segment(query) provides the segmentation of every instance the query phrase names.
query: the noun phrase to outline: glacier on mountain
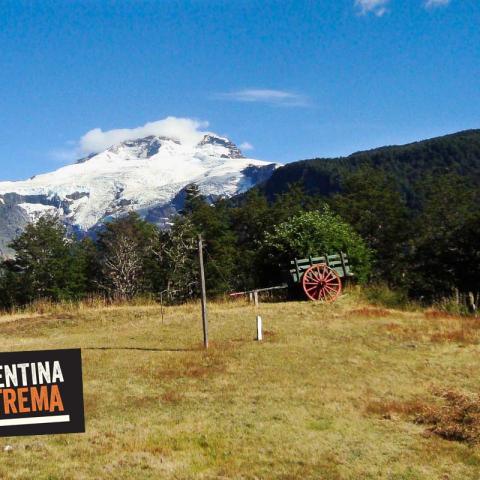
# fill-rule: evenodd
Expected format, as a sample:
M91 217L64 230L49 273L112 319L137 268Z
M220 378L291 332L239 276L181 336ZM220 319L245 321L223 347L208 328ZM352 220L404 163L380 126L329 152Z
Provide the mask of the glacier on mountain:
M256 184L267 179L279 164L245 158L239 148L227 138L207 133L200 142L193 144L175 139L153 135L135 140L128 140L113 146L98 154L92 154L74 163L49 173L38 175L24 181L0 182L0 253L6 253L6 244L23 229L28 221L35 221L46 212L57 213L64 223L79 231L88 232L110 218L135 210L144 218L161 226L167 223L169 218L182 207L184 187L192 183L197 184L201 192L211 200L222 196L228 197L244 192Z

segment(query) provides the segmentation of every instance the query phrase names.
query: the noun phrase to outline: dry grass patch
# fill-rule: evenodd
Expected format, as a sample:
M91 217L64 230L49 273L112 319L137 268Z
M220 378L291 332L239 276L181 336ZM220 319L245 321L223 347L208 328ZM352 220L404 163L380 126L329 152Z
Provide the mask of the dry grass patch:
M422 313L387 311L357 301L353 293L330 306L309 302L261 303L258 310L244 302L209 302L210 349L203 351L199 303L165 308L163 321L158 305L86 308L29 315L12 325L0 323L0 338L4 350L28 350L82 347L86 424L86 434L2 439L0 443L0 478L8 480L53 479L85 480L90 479L240 479L405 480L435 480L442 478L473 480L480 478L480 445L463 442L446 442L436 433L424 438L418 431L433 428L434 423L411 424L432 406L446 406L446 399L433 397L428 385L457 385L459 390L480 391L475 346L461 349L429 341L432 334L461 328L455 319L426 319ZM255 342L257 313L263 317L264 342ZM406 349L403 337L413 334L424 340L413 349ZM1 450L6 444L14 446L9 454ZM406 402L382 399L414 399ZM364 399L381 399L369 402L366 408ZM379 421L379 416L391 421Z
M391 400L373 400L368 403L365 409L367 414L378 415L385 419L390 420L394 419L399 416L416 416L425 409L428 404L423 401L414 399L416 400L403 401Z
M455 318L457 319L461 317L458 315L448 313L444 311L442 311L431 309L429 309L424 312L424 317L427 319L440 319Z
M442 319L437 318L434 322L434 327L437 331L432 334L430 338L432 342L440 343L447 342L454 342L464 344L476 344L480 343L480 319L469 317L455 316L451 315Z
M60 314L52 314L29 317L23 317L18 321L7 322L2 325L1 332L3 334L39 335L48 335L48 330L60 328L77 324L78 322L78 315L74 315L69 313L62 313Z
M436 310L428 310L423 314L426 319L431 321L429 328L432 333L429 339L435 343L453 342L465 344L477 344L480 340L480 319L472 317L458 315Z
M171 360L168 364L146 364L138 366L138 373L143 376L151 379L155 381L162 381L166 379L174 379L185 378L200 379L221 374L226 371L228 362L231 356L240 343L228 342L212 342L206 352L200 344L199 344L183 351L178 351L181 355Z
M354 316L360 316L370 318L382 318L390 316L391 312L385 309L381 308L362 307L362 308L355 309L348 312L349 315Z
M433 391L434 399L429 402L422 399L414 399L406 401L390 400L375 400L368 403L365 410L367 414L380 416L384 419L393 420L403 417L417 424L427 425L426 435L436 435L444 439L475 444L480 442L480 395L468 394L449 389L450 390L437 390Z
M170 390L165 392L161 395L161 400L166 403L171 404L177 404L181 402L184 398L184 394L183 396L180 392L174 390Z
M434 344L453 343L464 345L476 345L480 343L480 319L471 317L453 315L433 311L435 312L426 312L424 315L418 316L407 317L407 321L396 321L379 325L379 330L388 332L389 336L397 340L405 341L429 342Z
M277 336L276 332L275 332L271 330L264 330L263 332L263 336L266 337L268 338L266 339L273 339Z
M441 400L440 404L432 404L425 406L416 416L415 421L420 424L430 425L427 431L448 440L452 440L474 444L480 442L480 394L475 395L464 393L454 390L441 390L434 393Z

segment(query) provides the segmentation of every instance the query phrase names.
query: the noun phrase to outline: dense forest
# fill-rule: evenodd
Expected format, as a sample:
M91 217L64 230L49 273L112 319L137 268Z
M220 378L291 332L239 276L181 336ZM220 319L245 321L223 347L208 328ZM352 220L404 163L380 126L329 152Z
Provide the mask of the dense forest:
M279 169L268 182L235 199L220 199L212 205L200 193L195 184L188 187L183 211L172 220L171 228L161 231L133 213L106 224L94 239L69 237L58 219L46 216L28 227L11 245L16 254L14 258L4 260L0 268L0 307L6 309L40 299L73 300L95 295L111 298L131 298L137 295L163 296L173 302L180 302L198 295L197 236L201 233L206 242L205 253L207 287L210 296L281 284L286 280L285 271L291 259L328 252L348 252L357 282L386 286L404 298L430 303L455 295L472 293L477 298L480 291L480 188L480 131L471 131L401 147L390 147L356 154L341 160L314 160L294 163Z
M410 207L420 207L418 184L425 176L433 176L454 173L469 178L472 184L480 188L480 130L469 130L401 146L384 147L355 153L347 157L335 158L319 158L291 163L277 170L268 181L260 187L269 199L288 190L288 186L293 183L300 183L307 194L329 196L342 191L342 178L360 167L369 167L382 170L394 179Z

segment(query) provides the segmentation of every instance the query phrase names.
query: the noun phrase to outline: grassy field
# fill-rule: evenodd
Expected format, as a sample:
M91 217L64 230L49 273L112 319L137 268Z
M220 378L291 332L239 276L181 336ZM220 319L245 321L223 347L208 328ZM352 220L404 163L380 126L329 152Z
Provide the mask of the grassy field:
M264 343L255 342L255 308L243 302L210 304L209 308L211 347L207 353L202 350L198 304L167 308L162 322L159 306L64 309L51 313L0 317L0 339L3 351L82 347L84 370L84 386L87 432L83 434L30 437L0 438L0 479L188 479L192 478L297 479L480 479L480 448L475 443L475 431L464 437L452 425L432 427L433 419L418 421L421 412L436 408L446 411L442 392L479 393L480 330L475 321L433 313L388 311L361 304L352 294L329 306L303 302L260 304L265 330ZM451 426L455 440L445 440ZM6 444L13 447L11 451L3 451Z

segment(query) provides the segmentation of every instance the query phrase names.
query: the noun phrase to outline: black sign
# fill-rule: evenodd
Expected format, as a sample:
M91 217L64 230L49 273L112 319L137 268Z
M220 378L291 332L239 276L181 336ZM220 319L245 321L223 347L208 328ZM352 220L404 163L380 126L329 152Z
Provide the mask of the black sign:
M22 352L0 353L0 436L32 435L85 432L84 414L81 355L81 349L67 349L64 350L28 351Z

